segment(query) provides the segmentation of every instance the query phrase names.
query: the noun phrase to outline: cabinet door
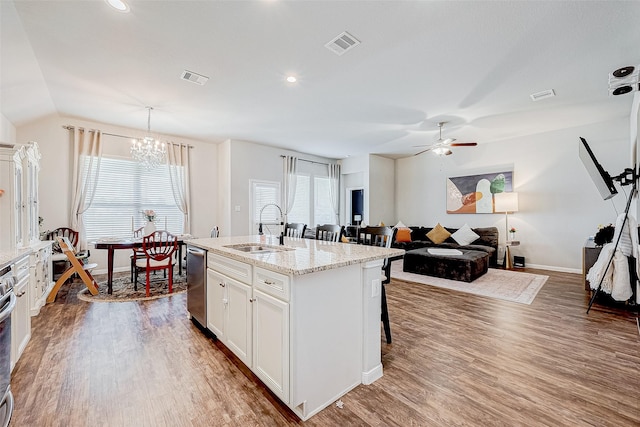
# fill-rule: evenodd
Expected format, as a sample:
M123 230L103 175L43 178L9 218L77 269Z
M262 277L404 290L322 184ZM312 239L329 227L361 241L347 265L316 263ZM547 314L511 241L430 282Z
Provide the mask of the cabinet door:
M225 308L226 304L225 278L221 275L210 269L207 269L207 328L217 336L217 338L224 342L224 321L226 312Z
M253 340L254 344L253 353L253 372L285 403L289 403L289 304L257 290L254 290L253 309Z
M17 299L16 307L12 313L11 327L12 341L12 360L11 365L13 370L13 368L22 354L31 336L31 320L29 302L29 280L25 277L14 289Z
M227 295L227 316L225 324L225 345L238 356L241 361L251 369L251 352L252 346L251 321L252 317L251 302L252 288L249 286L230 278L226 278L225 282Z

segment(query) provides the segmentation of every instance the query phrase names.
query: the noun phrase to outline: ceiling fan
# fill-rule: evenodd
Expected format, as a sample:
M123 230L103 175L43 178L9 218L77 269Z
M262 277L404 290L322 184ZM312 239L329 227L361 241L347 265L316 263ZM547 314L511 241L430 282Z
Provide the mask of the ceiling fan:
M416 156L425 152L431 151L440 156L453 154L450 148L451 147L477 146L477 142L455 142L457 139L453 138L442 139L442 128L445 122L438 122L439 132L439 137L438 141L434 144L427 146L427 148L415 154Z

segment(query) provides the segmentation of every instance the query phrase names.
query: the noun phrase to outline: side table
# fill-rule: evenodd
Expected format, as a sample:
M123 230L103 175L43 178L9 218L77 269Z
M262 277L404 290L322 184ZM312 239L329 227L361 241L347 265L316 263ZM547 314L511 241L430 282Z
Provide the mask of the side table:
M510 241L506 241L505 246L505 253L503 263L503 268L506 269L513 269L513 264L511 255L510 251L510 247L514 246L518 246L520 245L520 241L512 240Z

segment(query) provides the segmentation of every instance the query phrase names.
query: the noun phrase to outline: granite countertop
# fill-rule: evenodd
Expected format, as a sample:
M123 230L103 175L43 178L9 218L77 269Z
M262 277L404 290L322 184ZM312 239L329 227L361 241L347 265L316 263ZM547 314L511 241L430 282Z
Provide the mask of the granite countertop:
M18 260L31 253L32 249L29 247L22 248L5 250L0 250L0 268L3 268L10 264L11 264Z
M285 238L284 247L278 245L278 236L248 236L191 239L186 243L207 250L212 253L285 274L299 275L337 268L349 265L404 255L405 251L400 249L331 242L300 238ZM247 253L225 246L246 244L251 243L288 249L276 252L264 253Z

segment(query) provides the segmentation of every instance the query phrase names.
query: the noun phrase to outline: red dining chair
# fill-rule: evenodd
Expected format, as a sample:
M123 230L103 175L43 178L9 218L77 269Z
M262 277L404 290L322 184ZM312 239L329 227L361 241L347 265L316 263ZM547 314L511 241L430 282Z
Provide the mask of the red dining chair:
M131 282L134 282L134 276L136 268L136 260L139 258L144 258L145 254L141 247L137 247L139 248L134 248L130 257L130 266ZM141 227L133 232L133 237L136 239L143 237L143 233L144 227Z
M175 236L163 230L160 230L143 237L142 244L142 249L145 255L144 258L136 258L136 265L134 281L134 289L137 289L137 278L139 270L144 269L146 273L146 297L150 296L150 272L158 270L168 270L168 292L173 293L173 267L175 263L174 253L177 249L177 240Z

